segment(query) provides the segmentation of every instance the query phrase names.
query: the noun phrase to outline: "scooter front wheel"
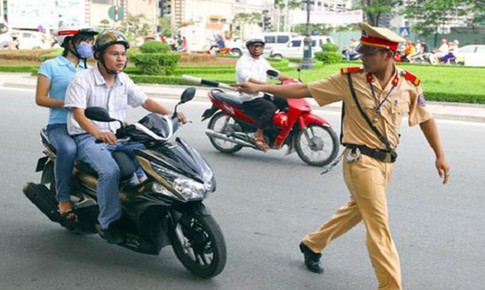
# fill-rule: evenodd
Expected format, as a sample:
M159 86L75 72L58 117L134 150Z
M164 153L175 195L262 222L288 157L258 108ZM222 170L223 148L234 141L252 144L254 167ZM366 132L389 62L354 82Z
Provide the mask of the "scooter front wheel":
M213 277L221 273L225 266L227 257L227 252L224 238L221 230L219 226L212 216L206 215L184 214L175 226L171 231L171 240L173 249L177 257L185 267L185 268L198 277L207 278Z
M295 149L300 158L306 163L312 166L316 166L321 167L330 164L337 156L339 148L339 144L337 136L331 127L315 124L311 124L305 129L298 132L295 137Z
M230 137L235 131L237 125L232 117L228 116L222 112L218 112L211 118L207 128L213 131L213 132L221 134L225 136ZM221 152L230 154L237 152L243 148L243 146L230 141L221 139L216 137L209 136L209 140L214 147Z

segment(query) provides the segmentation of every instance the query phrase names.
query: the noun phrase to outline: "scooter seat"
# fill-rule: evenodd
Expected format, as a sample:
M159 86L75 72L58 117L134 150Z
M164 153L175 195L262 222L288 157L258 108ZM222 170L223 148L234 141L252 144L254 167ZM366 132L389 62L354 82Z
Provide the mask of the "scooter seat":
M122 180L127 178L131 178L136 170L135 166L133 162L129 156L124 152L120 151L116 151L112 153L112 157L114 158L120 169L120 175ZM76 167L80 170L91 174L97 176L96 172L88 163L78 160L76 162Z
M40 133L41 141L44 145L48 147L53 153L56 153L56 149L52 145L49 140L47 133L47 129L46 128L42 128Z
M121 180L132 176L136 169L133 162L127 154L120 151L116 151L111 154L119 166L121 175ZM96 171L87 163L83 162L79 160L76 160L76 164L77 168L83 171L91 174L97 176ZM46 128L43 128L40 133L41 139L43 144L49 148L53 153L56 153L56 149L51 144L48 137Z
M238 95L236 94L229 94L222 92L224 91L216 90L211 90L212 96L218 100L222 102L225 102L237 107L241 107L242 105L242 103Z

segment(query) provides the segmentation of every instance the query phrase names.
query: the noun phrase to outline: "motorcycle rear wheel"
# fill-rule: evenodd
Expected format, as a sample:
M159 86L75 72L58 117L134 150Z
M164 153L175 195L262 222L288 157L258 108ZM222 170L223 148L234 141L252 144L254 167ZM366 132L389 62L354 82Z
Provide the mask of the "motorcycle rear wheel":
M337 136L331 127L315 124L311 124L305 129L299 131L295 137L295 149L299 157L306 163L312 166L321 167L330 164L337 156L339 148L339 144Z
M227 252L224 238L221 230L219 226L212 216L206 216L185 214L171 231L171 239L174 252L186 269L196 276L203 278L211 278L221 273L225 266L227 257Z
M236 124L233 118L228 116L222 112L218 112L211 118L207 128L214 131L214 132L226 135L230 135L232 129ZM221 152L231 154L237 152L243 148L243 146L232 142L213 137L209 137L210 142L215 148Z

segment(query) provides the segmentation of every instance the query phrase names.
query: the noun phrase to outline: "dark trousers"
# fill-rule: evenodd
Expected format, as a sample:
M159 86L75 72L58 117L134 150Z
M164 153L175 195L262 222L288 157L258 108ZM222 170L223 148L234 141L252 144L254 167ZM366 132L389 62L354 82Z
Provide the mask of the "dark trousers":
M258 129L268 129L272 124L273 115L277 111L277 107L274 103L270 101L265 98L258 98L251 101L244 102L242 106L243 110L256 120L256 125Z
M280 111L286 111L288 108L288 104L286 99L282 97L274 95L275 96L265 95L265 98L271 100L277 107Z

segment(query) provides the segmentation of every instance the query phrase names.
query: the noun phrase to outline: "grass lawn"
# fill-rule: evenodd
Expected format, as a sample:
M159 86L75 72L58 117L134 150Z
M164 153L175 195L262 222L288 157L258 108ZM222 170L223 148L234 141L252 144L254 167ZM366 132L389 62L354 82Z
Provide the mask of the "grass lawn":
M428 100L456 102L479 103L485 104L485 67L469 67L453 65L441 65L411 64L398 64L398 67L407 70L417 76L421 81L421 85ZM300 77L306 83L324 78L331 75L339 72L342 67L360 66L360 63L340 63L320 66L316 66L314 70L305 70L301 72ZM206 73L198 73L194 76L231 83L235 81L235 73L229 73L219 74L209 71ZM294 77L298 76L296 69L284 71L284 74Z
M455 65L402 64L398 64L398 66L411 72L419 78L427 99L433 101L476 103L485 104L485 67L467 67ZM133 62L129 62L126 72L132 76L135 82L144 83L177 84L187 84L180 79L181 74L186 74L211 80L227 83L235 83L235 58L219 57L196 54L183 54L174 76L148 76L140 75L140 69L133 67ZM40 63L39 57L53 52L51 50L30 51L0 51L0 71L21 72L36 72ZM344 63L324 65L320 62L314 62L315 70L305 70L301 72L300 77L306 83L324 78L339 72L340 68L345 67L360 66L361 62ZM287 75L298 78L296 67L288 67L286 61L273 61L273 65ZM93 59L90 64L95 64Z

